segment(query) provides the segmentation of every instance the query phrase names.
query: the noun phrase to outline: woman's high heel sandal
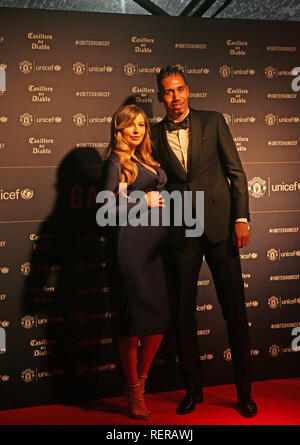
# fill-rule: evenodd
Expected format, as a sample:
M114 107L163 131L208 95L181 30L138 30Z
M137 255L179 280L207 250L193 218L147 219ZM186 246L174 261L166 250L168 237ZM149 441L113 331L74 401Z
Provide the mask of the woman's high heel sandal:
M144 394L145 394L145 384L148 377L146 374L146 376L140 375L138 375L139 380L141 389L141 393ZM150 415L151 415L151 411L146 407L149 414Z
M148 377L148 375L144 376L142 375L138 375L138 377L142 394L146 393L145 392L145 384ZM126 383L124 387L123 394L123 402L127 405L128 405L129 391L129 387L127 383Z
M128 385L128 403L130 410L130 414L133 418L141 420L149 420L151 415L148 409L147 409L143 395L141 391L141 386L139 382L138 384L134 385Z
M141 387L141 391L144 395L145 391L145 384L148 377L148 375L144 376L142 375L138 375L138 377Z

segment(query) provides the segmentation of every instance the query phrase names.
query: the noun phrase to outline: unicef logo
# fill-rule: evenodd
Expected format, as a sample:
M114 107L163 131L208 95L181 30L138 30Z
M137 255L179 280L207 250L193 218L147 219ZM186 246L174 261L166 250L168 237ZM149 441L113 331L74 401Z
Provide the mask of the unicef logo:
M20 115L20 123L24 126L28 126L32 125L33 121L33 116L29 113L22 113L24 114Z
M270 79L275 77L276 71L276 69L270 66L269 66L265 68L265 76Z
M272 358L279 356L281 352L281 348L277 345L273 345L269 347L269 353L271 357L274 357Z
M224 65L219 68L219 74L224 78L228 78L230 75L231 71L230 67L229 67L225 65Z
M123 70L126 75L130 77L135 75L136 73L136 65L132 64L133 63L129 63L125 65L124 66Z
M33 68L33 64L29 61L25 60L19 63L19 69L23 74L27 74L31 73Z
M85 64L84 64L81 62L77 62L73 64L73 72L77 75L83 75L85 73L86 69Z
M270 261L276 261L279 257L279 253L277 249L273 248L272 248L267 251L267 256Z
M85 115L81 113L78 113L73 116L73 121L76 126L82 126L86 124L87 119L86 115Z
M274 126L276 124L277 120L277 119L276 115L270 113L265 116L265 123L269 126Z
M279 306L280 301L278 297L274 296L273 296L268 299L268 306L272 309L277 309Z
M255 198L259 198L263 196L264 196L265 193L267 188L266 185L266 181L259 177L254 177L253 179L248 182L248 190L251 196Z
M29 189L26 189L22 190L20 194L22 199L27 200L29 200L33 198L34 192L33 190Z

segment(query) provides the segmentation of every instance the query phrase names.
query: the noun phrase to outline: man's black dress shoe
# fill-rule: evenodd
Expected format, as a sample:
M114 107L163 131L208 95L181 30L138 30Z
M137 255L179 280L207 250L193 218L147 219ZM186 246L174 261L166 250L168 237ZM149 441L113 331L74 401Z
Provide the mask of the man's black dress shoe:
M196 395L190 393L186 393L185 397L183 399L180 403L177 408L177 414L182 415L187 414L195 410L196 404L199 404L203 402L203 392L200 393Z
M257 406L254 401L250 398L251 399L239 400L238 399L237 408L238 411L242 416L250 418L255 416L257 413Z

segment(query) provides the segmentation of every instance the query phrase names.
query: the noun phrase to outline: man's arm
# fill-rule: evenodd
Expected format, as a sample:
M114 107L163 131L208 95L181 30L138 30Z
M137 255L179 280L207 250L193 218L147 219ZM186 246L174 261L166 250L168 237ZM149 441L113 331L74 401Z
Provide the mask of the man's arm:
M249 243L250 236L247 222L250 218L249 211L249 204L247 180L231 134L227 124L222 114L218 112L218 142L220 157L226 174L230 181L231 199L234 216L233 244L238 249L245 247Z
M245 218L250 219L249 210L248 188L246 176L244 171L230 131L222 114L218 112L218 145L220 157L226 175L230 181L231 196L234 220L241 218Z

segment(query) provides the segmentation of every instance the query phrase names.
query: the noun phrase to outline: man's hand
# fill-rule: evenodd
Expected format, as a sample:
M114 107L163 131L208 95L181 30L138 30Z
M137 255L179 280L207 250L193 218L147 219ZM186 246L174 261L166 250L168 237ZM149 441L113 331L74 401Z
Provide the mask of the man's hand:
M248 243L250 238L250 232L249 234L248 224L246 223L237 222L234 226L233 235L233 245L238 249L245 247Z

